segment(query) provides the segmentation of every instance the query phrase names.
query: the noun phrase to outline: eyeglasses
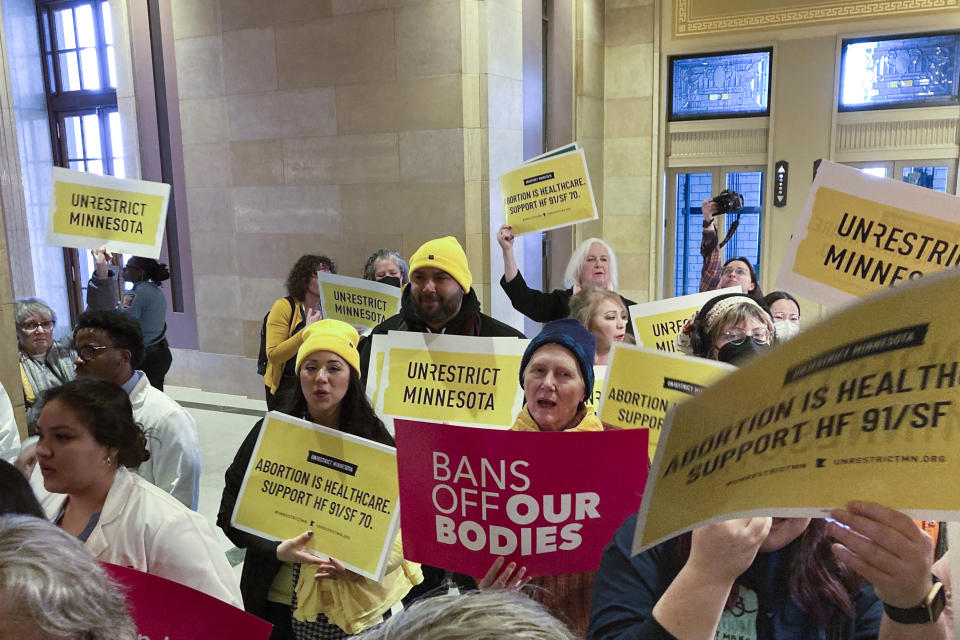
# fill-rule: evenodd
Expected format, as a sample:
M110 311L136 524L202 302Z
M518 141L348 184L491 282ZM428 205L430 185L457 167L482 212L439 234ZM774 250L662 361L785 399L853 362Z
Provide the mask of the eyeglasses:
M86 345L76 350L81 361L88 362L97 357L100 351L117 347L114 345L107 345L103 346L93 345Z
M20 328L26 332L35 332L41 328L45 331L51 331L55 325L55 321L50 320L40 322L30 321L21 324Z
M773 316L774 320L779 321L787 320L788 321L795 324L800 324L800 315L796 314L788 314L780 312L781 313L774 313Z
M728 267L722 270L722 274L723 276L736 274L739 277L746 276L750 273L747 269L740 267L738 268Z
M720 335L720 339L726 343L732 343L741 342L750 336L757 342L761 344L766 344L770 339L770 331L765 327L759 327L748 333L740 329L735 329L725 332Z

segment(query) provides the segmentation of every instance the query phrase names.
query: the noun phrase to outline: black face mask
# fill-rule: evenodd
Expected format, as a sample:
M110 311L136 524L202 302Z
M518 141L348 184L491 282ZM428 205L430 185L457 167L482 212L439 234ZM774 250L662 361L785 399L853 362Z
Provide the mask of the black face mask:
M375 281L385 284L401 288L401 283L400 279L394 276L385 276Z
M740 366L753 357L762 353L770 346L767 344L758 342L751 335L741 340L730 342L721 347L718 352L718 360L724 362L735 365Z

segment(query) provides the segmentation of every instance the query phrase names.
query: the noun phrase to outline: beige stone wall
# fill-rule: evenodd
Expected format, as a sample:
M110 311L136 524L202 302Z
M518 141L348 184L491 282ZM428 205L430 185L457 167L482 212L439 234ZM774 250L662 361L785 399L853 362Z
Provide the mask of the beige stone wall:
M624 296L639 302L649 299L652 291L651 264L654 222L652 194L656 171L657 138L654 134L655 100L657 81L655 43L657 32L655 0L576 0L575 107L575 136L585 149L600 220L576 227L575 242L594 236L603 237L616 251L618 261L619 289Z
M486 209L484 161L486 117L479 79L487 64L477 47L477 31L464 22L479 10L493 11L493 3L468 0L402 1L263 2L259 0L173 1L173 14L200 351L256 357L262 316L276 298L284 294L283 281L290 266L303 252L323 253L335 258L341 274L359 276L367 256L380 247L392 247L409 256L426 238L454 234L466 245L479 291L487 282Z
M655 246L652 189L656 173L657 141L653 127L658 78L655 41L657 32L656 3L652 0L619 0L605 2L604 61L604 237L617 251L620 293L638 303L654 298L651 277L651 255Z
M574 7L574 137L583 147L595 200L600 217L597 221L579 225L574 230L574 247L588 237L605 237L607 218L604 206L605 160L604 127L604 101L605 79L604 48L604 0L576 0Z

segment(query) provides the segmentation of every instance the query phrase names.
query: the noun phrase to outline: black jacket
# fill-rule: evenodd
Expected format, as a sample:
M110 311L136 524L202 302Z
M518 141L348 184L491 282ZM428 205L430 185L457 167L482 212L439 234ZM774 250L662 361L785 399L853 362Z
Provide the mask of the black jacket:
M500 284L515 310L535 321L544 323L553 320L565 318L570 316L570 300L573 294L573 289L556 289L548 293L529 288L520 272L510 283L501 277ZM620 295L624 307L629 311L630 306L636 303ZM626 330L628 334L634 335L632 322L627 321Z
M217 524L237 547L247 549L241 575L240 587L245 610L263 619L268 619L267 598L270 585L283 564L276 558L276 552L279 542L268 540L259 536L234 528L230 522L244 477L262 426L262 419L256 423L239 448L233 461L225 472L225 484L217 517Z
M523 333L508 325L480 312L479 301L472 287L469 292L464 295L460 310L441 330L445 334L487 337L509 337L526 338ZM402 293L400 313L388 318L373 329L371 334L384 334L396 330L424 333L440 333L441 331L433 330L419 317L408 285ZM370 337L362 339L358 347L361 371L365 382L371 347Z

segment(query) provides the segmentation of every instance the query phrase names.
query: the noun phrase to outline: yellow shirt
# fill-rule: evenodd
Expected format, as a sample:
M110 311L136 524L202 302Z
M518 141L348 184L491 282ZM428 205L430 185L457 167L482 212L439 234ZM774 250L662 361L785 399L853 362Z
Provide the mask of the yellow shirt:
M403 598L411 588L424 580L419 564L404 560L400 533L398 531L383 580L380 583L351 572L338 579L314 579L318 565L302 565L300 577L296 589L298 604L294 617L298 620L314 620L318 613L324 613L328 620L349 634L356 634L382 621L383 614Z
M302 343L302 331L297 332L291 336L289 332L303 320L300 301L295 301L292 317L289 301L285 298L281 298L274 303L268 315L266 324L265 347L267 358L267 366L263 378L264 384L270 388L272 394L278 389L284 368L288 360L295 357Z

